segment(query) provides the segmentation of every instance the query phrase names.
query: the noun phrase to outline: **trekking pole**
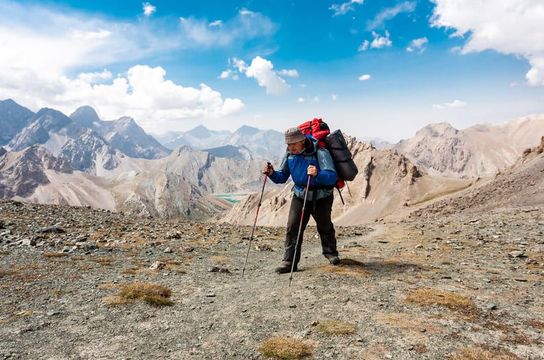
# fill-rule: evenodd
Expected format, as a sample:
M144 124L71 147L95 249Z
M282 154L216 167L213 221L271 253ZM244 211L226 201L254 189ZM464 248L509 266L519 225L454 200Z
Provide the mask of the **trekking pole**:
M341 190L338 188L337 189L338 193L340 197L342 204L345 205L345 202L344 202Z
M268 176L267 174L264 174L264 178L260 197L258 205L254 222L251 234L249 241L248 249L246 255L244 264L242 272L242 278L244 275L245 271L251 246L251 244L256 226L256 224L263 197L265 186ZM271 162L267 162L268 166L271 166Z
M301 234L302 226L304 215L306 204L307 196L309 189L311 175L308 175L307 184L306 186L304 200L302 209L301 214L300 222L297 236L293 259L291 267L291 271L289 281L289 287L290 287L292 280L294 268L296 262L296 258L299 240L300 234ZM315 192L312 196L316 196Z
M351 198L352 196L349 186L347 182L345 182L346 186L348 190L348 192L350 196Z

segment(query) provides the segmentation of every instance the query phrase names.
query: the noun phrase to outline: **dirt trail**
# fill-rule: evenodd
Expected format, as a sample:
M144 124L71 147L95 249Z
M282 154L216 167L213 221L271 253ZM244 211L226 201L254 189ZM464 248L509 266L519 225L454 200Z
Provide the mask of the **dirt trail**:
M303 246L301 268L288 288L289 275L277 275L273 271L282 257L283 228L258 228L255 245L251 250L246 276L240 278L250 229L194 223L176 223L126 218L116 214L36 206L29 208L2 203L3 224L0 261L1 276L0 293L0 358L26 359L47 358L88 359L151 358L182 359L263 359L258 349L264 340L277 335L293 337L312 345L314 359L448 359L462 351L524 359L544 359L544 304L542 289L544 274L543 209L443 218L438 221L377 223L368 227L338 228L342 265L330 266L321 254L314 228L309 230ZM160 284L172 290L173 306L155 307L139 301L127 305L107 306L103 301L116 293L120 285L136 281ZM59 223L67 233L40 233L42 245L14 245L15 241L31 238L34 228ZM83 235L98 241L98 249L89 250L83 246L63 256L50 256ZM330 335L322 328L327 320L336 320L354 326L355 330L347 335Z

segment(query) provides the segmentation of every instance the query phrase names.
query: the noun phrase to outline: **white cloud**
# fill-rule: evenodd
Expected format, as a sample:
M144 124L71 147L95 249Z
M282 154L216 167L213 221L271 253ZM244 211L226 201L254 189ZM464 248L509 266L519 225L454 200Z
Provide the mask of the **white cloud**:
M19 84L6 83L4 74L0 72L0 92L28 106L36 108L47 106L69 113L79 106L87 104L96 108L106 120L126 115L133 116L144 128L156 130L160 127L168 127L172 120L221 118L238 112L245 106L240 99L223 98L221 94L203 83L198 88L185 87L165 78L166 72L161 66L153 68L145 65L137 65L130 68L126 74L118 77L107 83L94 84L97 79L103 80L112 75L106 70L101 73L90 74L86 73L72 79L66 76L56 77L49 77L43 74L39 75L30 82L23 78Z
M365 74L361 75L358 79L358 80L363 81L367 81L371 79L371 75L369 74Z
M224 79L222 80L229 79L238 80L239 78L238 73L230 69L229 69L222 71L220 75L219 74L219 79Z
M456 108L461 108L466 107L467 103L463 101L457 99L453 101L448 103L438 104L433 104L432 107L436 109Z
M297 102L301 103L305 102L305 99L303 97L299 97L297 100Z
M343 15L350 11L354 10L354 5L359 4L357 5L362 5L364 2L364 0L350 0L350 1L339 4L333 4L329 9L334 11L334 16Z
M84 31L76 30L72 31L71 36L72 38L76 39L89 40L100 39L104 39L109 37L113 34L110 31L101 29L100 30L94 31Z
M244 74L249 78L255 78L260 86L266 88L266 94L279 95L285 94L288 90L289 86L285 80L279 76L279 72L274 71L272 62L259 56L256 56L249 66L241 59L234 58L228 61L237 71ZM282 70L288 72L291 76L298 75L297 70Z
M184 35L188 41L195 45L206 46L229 46L238 41L242 41L272 34L276 29L276 25L267 17L259 13L245 9L241 9L238 13L236 17L225 22L218 20L209 23L207 20L192 18L180 18L180 22Z
M320 102L320 98L318 96L314 96L314 98L312 100L317 103Z
M224 70L226 71L222 71L219 77L221 79L226 79L230 78L231 74L231 70Z
M156 11L156 7L148 2L146 2L142 4L142 8L144 12L144 15L148 17L152 15Z
M335 94L331 94L331 97L332 101L336 101L337 99L337 95Z
M521 56L528 60L531 68L525 75L529 85L544 86L544 4L542 0L497 0L493 1L453 0L432 0L436 4L431 20L431 24L436 27L443 27L455 30L453 36L469 36L462 49L463 54L488 50L494 50L501 53Z
M372 30L383 27L386 21L390 20L394 18L398 15L402 13L410 13L414 11L416 7L416 3L414 2L406 1L390 8L387 8L379 13L374 19L367 24L367 29Z
M390 35L388 31L386 30L384 35L383 36L373 31L372 33L373 37L372 43L367 40L365 40L359 45L358 49L359 52L368 50L370 48L381 49L379 48L389 47L392 45L392 41L390 39Z
M229 64L232 64L240 73L244 73L246 72L248 67L246 63L242 60L237 58L231 58L233 59L229 59Z
M245 75L250 78L255 78L260 86L266 88L267 94L278 95L286 93L288 89L288 86L284 79L278 76L276 72L274 71L272 62L258 56L252 60L251 64L245 72Z
M393 44L392 43L390 39L390 35L388 31L386 29L384 37L381 35L375 32L371 32L374 38L370 45L371 48L377 48L377 49L385 47L389 47Z
M365 51L369 48L370 44L371 43L367 40L364 40L360 45L358 48L358 52Z
M421 53L425 51L426 47L425 47L429 40L425 37L421 38L418 38L411 41L409 46L405 50L409 52L413 52L417 51L419 53Z
M278 72L279 75L289 77L299 77L298 71L294 69L283 69Z
M80 80L87 83L92 84L105 80L111 79L112 77L112 73L105 69L101 72L84 73L80 73L76 78Z

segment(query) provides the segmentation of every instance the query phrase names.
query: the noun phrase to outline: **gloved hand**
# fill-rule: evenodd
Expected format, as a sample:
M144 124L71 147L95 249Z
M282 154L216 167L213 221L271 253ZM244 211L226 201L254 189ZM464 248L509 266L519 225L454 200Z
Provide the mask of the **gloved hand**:
M307 169L307 174L311 176L317 176L318 172L318 169L313 165L309 165Z
M263 174L267 174L265 175L270 176L273 174L274 170L274 169L271 163L269 162L267 162L263 170Z

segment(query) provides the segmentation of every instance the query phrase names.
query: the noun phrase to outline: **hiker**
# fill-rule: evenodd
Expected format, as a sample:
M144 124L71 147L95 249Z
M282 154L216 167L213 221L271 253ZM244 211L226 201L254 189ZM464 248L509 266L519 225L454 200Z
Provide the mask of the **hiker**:
M268 162L263 171L274 183L285 183L291 175L294 185L294 193L291 202L286 231L285 251L282 263L275 271L280 274L290 272L294 261L293 271L297 271L297 267L301 256L301 248L304 230L311 214L314 218L321 241L323 255L328 259L331 264L336 265L340 263L336 246L337 245L334 226L331 220L331 215L333 200L333 191L337 178L333 161L328 151L318 146L318 142L313 137L304 135L300 129L295 127L288 129L285 133L285 142L287 146L287 150L282 160L279 170L275 170ZM308 176L310 176L310 182L299 241L295 259L293 259L301 217Z

